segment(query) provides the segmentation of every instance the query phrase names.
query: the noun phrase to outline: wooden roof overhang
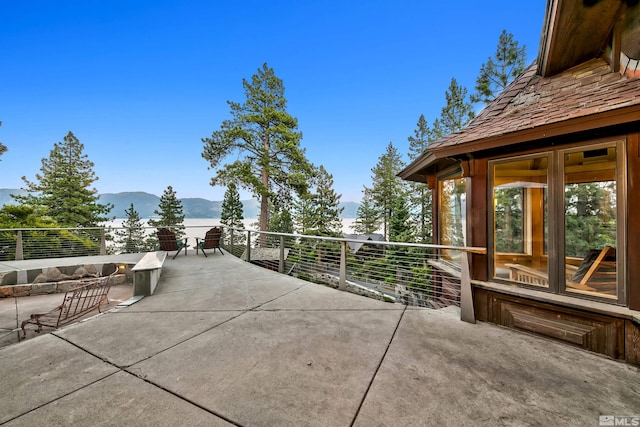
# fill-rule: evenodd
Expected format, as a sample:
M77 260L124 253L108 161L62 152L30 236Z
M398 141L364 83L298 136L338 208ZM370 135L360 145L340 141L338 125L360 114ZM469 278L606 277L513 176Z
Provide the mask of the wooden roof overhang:
M619 57L621 45L629 46L635 53L633 46L637 44L638 34L637 28L638 0L548 0L538 55L538 74L547 77L563 71L591 59L599 57L607 50L613 33L617 45L613 50L611 61L616 61Z
M435 174L463 160L471 159L475 157L482 157L484 153L500 151L507 153L515 151L523 144L584 132L632 123L640 122L640 104L586 116L582 116L572 119L508 133L497 135L459 144L451 144L428 150L410 164L398 174L401 179L418 182L427 182L427 176Z

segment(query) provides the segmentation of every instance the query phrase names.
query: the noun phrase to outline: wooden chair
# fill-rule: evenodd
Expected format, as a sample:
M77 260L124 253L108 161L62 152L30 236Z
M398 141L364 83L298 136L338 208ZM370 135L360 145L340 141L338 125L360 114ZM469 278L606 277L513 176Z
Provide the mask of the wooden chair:
M602 291L615 290L617 278L616 263L616 249L610 246L605 246L602 250L596 249L591 250L584 258L571 279L567 286L572 288L581 289Z
M206 232L204 240L202 240L196 237L196 254L199 252L197 251L201 249L206 258L207 256L205 249L213 249L214 254L216 249L223 255L224 255L220 247L220 242L222 233L222 229L219 227L214 227Z
M161 250L169 252L173 251L177 251L175 255L171 259L175 259L182 249L187 256L187 242L188 238L186 237L182 240L177 240L175 233L166 228L160 228L157 232L158 241L160 246Z
M565 273L566 285L569 289L610 293L615 290L617 277L616 266L616 249L610 246L606 246L602 249L593 249L586 255L578 267L567 264ZM518 264L505 264L506 267L510 269L510 280L533 285L544 286L548 286L548 276L546 272L536 270L532 268Z

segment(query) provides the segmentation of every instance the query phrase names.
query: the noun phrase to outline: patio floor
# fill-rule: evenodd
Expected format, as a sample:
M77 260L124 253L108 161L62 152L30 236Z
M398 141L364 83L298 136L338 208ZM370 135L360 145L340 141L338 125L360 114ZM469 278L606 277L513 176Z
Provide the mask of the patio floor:
M640 369L560 343L492 325L461 323L459 309L428 310L381 302L292 278L248 264L228 254L204 256L190 255L167 258L156 294L125 308L117 308L75 324L0 349L0 382L1 386L0 425L221 425L261 426L304 425L317 426L496 425L571 426L598 425L600 415L640 415ZM11 298L0 304L16 304Z

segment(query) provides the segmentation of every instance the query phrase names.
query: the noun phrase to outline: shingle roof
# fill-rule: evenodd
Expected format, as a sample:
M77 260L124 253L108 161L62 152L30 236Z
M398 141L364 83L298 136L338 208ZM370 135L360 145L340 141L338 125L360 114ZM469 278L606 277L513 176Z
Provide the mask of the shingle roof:
M575 118L584 117L629 106L640 105L640 79L633 79L612 71L608 63L601 59L593 59L562 73L549 77L536 76L536 63L532 64L464 129L431 144L428 151L467 143L560 122Z

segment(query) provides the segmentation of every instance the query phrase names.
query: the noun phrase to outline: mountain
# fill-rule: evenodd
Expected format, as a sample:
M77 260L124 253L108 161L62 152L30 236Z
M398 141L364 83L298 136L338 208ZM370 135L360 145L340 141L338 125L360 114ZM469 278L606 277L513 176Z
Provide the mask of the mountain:
M25 191L17 189L6 189L2 188L1 190L0 188L0 206L4 206L6 204L15 204L15 203L14 199L9 195L13 194L18 195L23 195L27 194Z
M99 202L103 204L112 204L113 207L108 216L114 216L118 218L126 218L125 210L133 203L135 209L141 218L148 218L155 217L154 211L158 209L160 197L146 192L122 192L120 193L105 193L99 195ZM181 198L185 218L220 218L222 201L212 201L201 198ZM242 200L243 208L243 214L246 219L258 218L260 209L258 201L254 199ZM9 194L26 194L22 190L14 189L0 189L0 206L16 203ZM344 202L339 205L344 208L341 218L355 218L360 203L354 202Z
M114 206L109 215L118 218L126 218L125 210L129 208L132 202L135 209L141 218L150 218L158 216L153 212L158 209L160 197L146 192L123 192L121 193L110 193L100 194L99 202L104 204L109 203ZM212 201L201 198L181 198L185 218L220 218L222 201ZM252 207L257 205L251 200L241 202L245 207L244 215L248 218L254 214Z

